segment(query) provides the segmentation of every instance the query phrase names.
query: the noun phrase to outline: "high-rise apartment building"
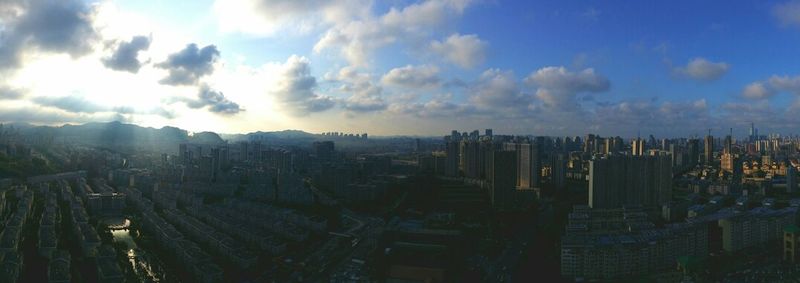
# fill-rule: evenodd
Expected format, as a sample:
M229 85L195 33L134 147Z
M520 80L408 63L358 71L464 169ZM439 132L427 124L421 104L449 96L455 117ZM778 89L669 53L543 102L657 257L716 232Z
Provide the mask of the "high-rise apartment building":
M800 258L800 239L800 227L794 224L787 226L783 228L783 239L784 237L783 246L783 261L789 261L793 263L797 263Z
M451 177L455 177L459 176L459 156L460 146L458 141L449 140L446 141L445 172L445 176Z
M593 151L595 144L595 135L593 134L588 134L585 139L583 143L583 148L584 152L589 153L593 153ZM577 136L576 139L577 140L578 140Z
M723 145L723 153L732 153L733 144L733 140L731 135L727 135L724 140Z
M644 150L645 146L644 139L638 138L638 137L632 141L632 155L636 156L640 156L644 155Z
M699 162L699 156L700 152L699 150L700 146L699 145L700 143L698 139L690 139L687 144L687 148L688 158L687 162L690 166L694 166L698 164Z
M492 184L490 190L490 199L492 206L500 210L509 209L513 200L517 181L517 158L518 154L514 151L494 151L491 153L492 157Z
M563 188L566 184L567 159L567 157L563 154L555 154L550 157L551 162L550 167L551 165L551 181L553 185L557 188Z
M513 150L517 155L516 165L517 173L517 178L516 187L522 189L529 189L538 188L541 182L541 165L539 144L526 142L524 143L508 143L504 145L506 150Z
M793 164L789 161L786 167L786 175L787 193L792 193L796 190L797 184L797 174L796 169Z
M463 159L463 171L465 177L475 179L480 178L480 162L479 158L480 150L480 143L476 140L471 139L462 141L461 146Z
M732 173L734 168L734 161L735 159L733 154L729 153L725 153L724 152L720 158L720 163L721 163L720 167L723 171Z
M623 206L631 206L640 205L648 207L657 207L671 200L672 180L672 174L671 157L667 154L659 154L652 156L631 156L611 155L590 161L589 166L589 206L593 208L615 208Z
M703 163L707 166L711 166L714 160L713 158L714 148L714 143L713 136L709 135L705 137L704 144L704 148Z

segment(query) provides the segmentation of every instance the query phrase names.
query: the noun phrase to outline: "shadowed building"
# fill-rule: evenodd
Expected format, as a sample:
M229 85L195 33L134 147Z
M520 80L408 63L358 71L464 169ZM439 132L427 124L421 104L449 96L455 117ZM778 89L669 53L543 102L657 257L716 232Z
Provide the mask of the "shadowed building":
M800 247L797 246L800 241L800 228L796 225L789 225L783 228L784 235L783 252L783 261L790 261L793 263L797 263L800 250Z
M671 157L667 154L651 156L629 156L611 155L590 161L589 166L589 206L593 208L615 208L623 206L636 206L657 207L670 201L672 185L672 174Z

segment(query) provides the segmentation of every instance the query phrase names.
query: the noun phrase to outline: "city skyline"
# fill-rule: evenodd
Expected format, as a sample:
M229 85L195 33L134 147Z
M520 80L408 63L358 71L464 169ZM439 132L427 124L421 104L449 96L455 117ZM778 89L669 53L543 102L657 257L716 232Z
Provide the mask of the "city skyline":
M547 135L532 133L511 133L499 132L493 133L494 128L478 129L452 129L448 132L440 132L428 135L422 134L390 134L378 135L357 130L349 131L341 131L334 129L326 129L319 132L312 132L299 129L257 130L246 132L233 133L229 132L218 132L206 130L193 131L178 127L169 125L161 127L150 127L134 123L118 121L104 122L71 123L51 125L43 125L13 122L7 124L0 122L3 127L32 128L41 127L50 128L77 127L93 125L126 125L155 130L176 129L183 131L190 137L202 133L211 133L221 136L223 139L233 137L238 140L247 135L257 135L267 133L277 133L292 132L301 133L323 137L350 137L363 139L370 138L401 138L405 137L412 138L439 139L443 136L449 137L455 134L472 136L477 133L481 136L530 137L567 138L585 138L589 136L606 139L620 138L620 140L644 143L651 137L661 143L663 139L672 140L699 140L704 139L710 135L715 144L719 143L722 147L727 141L727 137L732 137L732 142L740 143L745 142L751 142L756 139L766 140L784 138L794 138L800 136L800 134L759 133L757 128L753 126L755 132L751 133L731 136L732 128L728 128L729 132L722 134L707 131L705 135L695 134L684 136L656 136L639 132L629 136L623 136L612 133L608 135L600 135L590 132L562 136L558 135Z
M551 3L540 1L522 3L459 0L389 1L200 1L184 4L137 1L13 1L0 4L2 79L0 83L0 121L52 125L118 121L152 127L174 126L197 132L239 133L291 129L313 132L337 131L392 135L435 136L453 129L492 128L502 133L565 136L592 134L632 137L638 132L664 137L704 135L709 127L722 134L733 128L735 137L747 136L750 123L758 124L762 133L791 134L800 124L796 113L800 88L795 51L800 31L800 1L778 1L634 3Z

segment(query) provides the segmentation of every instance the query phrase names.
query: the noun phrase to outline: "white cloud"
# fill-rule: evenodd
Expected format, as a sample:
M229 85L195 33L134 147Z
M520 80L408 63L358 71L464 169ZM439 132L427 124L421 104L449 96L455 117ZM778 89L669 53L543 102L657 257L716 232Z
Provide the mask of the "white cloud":
M597 9L593 7L589 7L579 15L585 19L592 21L597 21L602 13L602 11Z
M791 26L800 27L800 1L796 0L790 1L774 5L772 10L773 14L779 21L782 25L787 26Z
M62 125L65 123L77 123L98 122L117 121L121 120L125 121L129 120L126 116L119 113L113 113L109 112L103 113L80 113L68 112L57 109L51 109L29 105L19 105L15 106L5 105L0 105L0 121L5 122L18 122L35 124L58 125Z
M369 73L359 72L355 67L344 67L335 75L332 74L328 75L329 79L340 83L339 91L351 95L345 99L341 100L342 108L349 112L347 114L351 116L356 113L363 112L369 112L380 111L386 109L388 104L383 97L383 88L374 82L373 78Z
M752 82L743 88L742 92L742 96L746 98L755 99L766 99L771 97L780 92L787 92L800 96L800 76L791 77L786 75L782 76L774 75L765 80Z
M376 95L370 94L366 92L359 92L361 93L356 93L346 99L343 103L343 108L349 111L356 112L370 112L382 110L386 109L387 104L384 100L380 95Z
M762 82L754 82L749 84L743 89L742 94L745 98L756 99L762 99L771 97L775 93L771 89Z
M273 36L282 31L293 31L302 33L334 23L346 21L369 14L372 4L371 0L216 0L213 5L213 12L217 19L220 30L227 32L237 32L260 36Z
M701 131L709 127L716 127L720 125L719 121L710 116L705 98L700 100L675 102L667 101L659 104L654 101L624 101L596 106L589 118L582 123L586 123L598 131L616 135L632 135L639 131L643 134L672 135L676 132L687 134ZM580 120L572 122L580 124Z
M469 90L471 94L470 101L480 108L504 110L515 110L526 109L529 105L531 101L530 97L522 93L517 81L512 71L504 71L497 69L488 69L482 73L477 82Z
M397 115L411 115L424 118L455 117L463 118L478 114L479 110L473 106L468 104L460 104L454 103L443 97L438 97L425 102L415 103L397 103L390 105L388 109L390 113Z
M286 60L286 62L279 67L278 78L271 91L284 110L290 114L301 116L330 109L335 103L333 98L316 93L317 85L316 78L310 74L310 62L307 58L293 55Z
M430 43L430 48L432 52L442 57L449 62L457 65L463 68L472 68L483 63L485 59L485 55L488 44L482 40L475 34L463 35L457 33L451 35L442 41L435 40Z
M370 62L370 56L374 50L398 42L410 43L423 41L431 36L435 30L441 28L448 18L461 15L471 1L465 0L430 0L425 2L411 4L400 9L393 7L383 15L377 16L369 15L343 21L334 22L314 46L314 52L318 53L330 49L338 50L341 55L352 65L360 67L367 66Z
M800 96L800 76L791 77L787 76L773 76L769 78L768 82L771 86L777 90L789 92Z
M691 59L685 67L674 67L673 71L676 75L699 81L713 81L722 77L730 68L730 64L723 62L713 62L699 56L698 58Z
M600 92L607 91L610 87L610 83L607 78L595 72L593 68L587 68L578 72L572 72L561 66L559 67L544 67L530 74L525 80L527 84L539 87L536 93L537 97L542 100L545 105L561 110L577 110L579 106L575 100L576 94L584 92Z
M439 71L438 67L431 65L422 65L418 66L406 65L407 66L392 69L383 76L381 81L385 84L410 88L428 88L438 86L440 85L440 78L438 77Z

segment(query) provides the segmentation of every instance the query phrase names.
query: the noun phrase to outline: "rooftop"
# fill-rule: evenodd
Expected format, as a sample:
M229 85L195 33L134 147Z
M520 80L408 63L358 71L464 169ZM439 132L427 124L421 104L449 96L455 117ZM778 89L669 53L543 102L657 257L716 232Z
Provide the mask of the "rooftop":
M785 227L784 226L784 231L790 233L796 233L800 232L800 227L799 227L796 225L790 225Z

